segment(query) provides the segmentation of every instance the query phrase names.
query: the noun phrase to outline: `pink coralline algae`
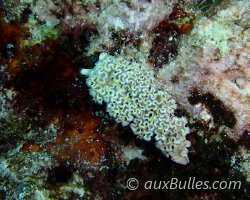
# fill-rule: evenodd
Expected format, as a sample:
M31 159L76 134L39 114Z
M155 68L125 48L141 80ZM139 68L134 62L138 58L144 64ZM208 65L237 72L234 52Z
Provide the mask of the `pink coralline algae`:
M227 122L222 122L219 124L231 129L227 131L232 138L237 139L245 132L250 132L250 103L250 86L249 79L250 75L249 64L250 66L249 53L250 46L249 39L250 33L245 22L241 20L240 16L247 12L246 6L241 2L235 2L229 5L227 9L223 10L209 20L205 18L200 19L196 24L194 29L188 37L184 37L180 43L179 54L175 60L168 65L164 65L158 76L173 88L173 92L179 101L193 116L197 111L190 103L188 99L192 98L192 92L196 90L200 94L203 104L207 106L212 103L209 109L212 116L221 109L222 116L228 120ZM218 108L214 113L212 108ZM175 80L179 79L173 83L169 80ZM214 116L215 123L217 121Z

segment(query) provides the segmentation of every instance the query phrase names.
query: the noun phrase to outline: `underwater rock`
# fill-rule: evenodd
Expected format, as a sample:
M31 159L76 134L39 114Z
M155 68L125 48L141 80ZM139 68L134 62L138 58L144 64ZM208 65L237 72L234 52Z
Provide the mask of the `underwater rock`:
M250 131L250 125L249 88L249 64L250 64L248 52L249 52L249 30L240 25L241 18L247 11L248 1L242 2L235 1L229 4L227 8L219 12L209 19L203 17L197 21L193 29L188 36L182 38L179 45L179 53L173 62L163 66L159 73L159 78L165 82L171 88L174 95L178 102L193 115L195 111L193 105L190 104L189 99L192 98L192 92L196 90L198 94L205 97L203 103L211 112L211 106L214 106L212 113L214 121L218 121L218 113L220 109L224 122L221 124L230 128L232 132L228 133L232 138L238 140L245 130ZM172 83L173 77L178 77L178 82ZM238 8L237 12L234 7Z
M73 199L123 199L127 200L156 199L248 199L249 185L249 33L249 2L245 0L203 0L199 1L157 0L83 0L9 0L0 2L0 181L0 199ZM199 181L220 182L223 189L180 190L164 188L171 179L178 180L182 189L186 182L194 177ZM128 181L132 178L138 179L139 186L134 190L128 189ZM91 77L100 82L94 86L89 85ZM240 188L234 189L225 186L232 185L240 183ZM152 189L143 187L145 183L152 183ZM107 64L113 69L112 73L108 71ZM98 57L104 55L105 59L98 61ZM81 76L79 71L90 76ZM165 156L170 155L175 163ZM114 80L114 72L118 75Z

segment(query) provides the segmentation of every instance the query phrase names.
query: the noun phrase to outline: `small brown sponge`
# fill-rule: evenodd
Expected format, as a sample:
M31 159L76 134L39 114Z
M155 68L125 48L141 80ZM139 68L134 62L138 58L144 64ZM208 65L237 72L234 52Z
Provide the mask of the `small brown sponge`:
M134 62L131 62L121 57L117 57L111 56L106 53L101 53L98 61L93 69L82 69L81 74L88 76L86 83L90 88L90 93L94 101L100 104L104 101L107 105L107 111L116 121L124 126L130 126L135 135L149 142L154 135L156 141L156 145L168 158L169 154L174 162L186 165L189 161L187 154L188 150L187 147L190 147L190 142L186 140L186 136L190 131L188 127L186 127L187 119L183 117L178 117L174 116L174 111L177 107L175 101L168 92L161 87L160 83L157 82L154 77L154 71L145 65Z

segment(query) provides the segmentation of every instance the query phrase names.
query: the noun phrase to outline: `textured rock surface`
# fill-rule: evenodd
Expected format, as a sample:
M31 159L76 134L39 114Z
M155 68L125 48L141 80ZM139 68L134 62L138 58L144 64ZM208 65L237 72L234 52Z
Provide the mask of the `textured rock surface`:
M223 105L221 109L224 110L222 114L229 121L236 117L235 123L226 126L232 129L228 134L233 138L238 139L246 131L250 132L250 108L249 104L250 98L250 85L249 81L250 73L249 67L250 63L250 59L249 54L250 44L249 40L250 32L245 22L245 18L240 18L248 12L249 1L234 1L225 9L219 12L210 19L204 18L199 19L188 37L183 37L179 47L179 54L174 61L162 68L159 73L159 77L168 85L172 86L172 91L179 102L183 106L194 116L195 109L188 100L192 95L192 91L197 90L201 95L212 95L212 98L207 98L206 104L210 104L214 100L213 106L219 108L215 100L219 100ZM178 77L178 82L172 83L173 77ZM227 123L220 123L221 126ZM231 118L230 113L234 113Z
M0 199L97 199L122 199L126 200L157 199L205 199L248 199L249 175L249 117L247 109L249 109L249 2L245 0L189 0L185 1L169 0L83 0L7 0L0 2L0 164ZM114 65L123 68L129 63L137 73L129 74L127 70L120 70L116 87L125 92L111 94L121 97L123 101L112 102L104 93L98 100L106 98L102 105L95 102L89 94L89 87L86 83L86 77L80 75L81 67L88 68L84 73L95 72L95 62L100 68L99 55L105 51L114 61L120 58L122 62ZM226 188L222 190L196 190L144 189L144 182L155 181L157 187L164 186L172 178L176 178L183 183L193 177L205 182L224 181L241 181L241 189ZM146 112L150 108L154 111L155 107L151 105L154 95L159 93L162 98L160 113L153 112L156 120ZM113 111L130 111L129 107L124 102L137 106L136 116L129 116L119 112L116 116ZM135 190L128 190L127 182L132 176L139 181L139 187ZM147 90L141 90L137 99L143 102L141 107L133 96L127 95L146 85ZM187 147L190 141L191 145L188 149L189 163L184 166L171 161L164 155L169 155L180 163L187 162ZM137 83L135 88L126 87L133 76L133 80ZM189 134L181 138L182 133L179 128L186 130ZM113 90L112 83L107 81L106 88ZM149 84L154 87L157 93L152 93ZM104 106L114 103L120 107ZM143 110L143 116L137 114L138 110ZM109 72L106 80L114 75ZM148 127L154 129L150 135ZM137 70L140 65L144 70ZM175 143L173 149L169 144Z

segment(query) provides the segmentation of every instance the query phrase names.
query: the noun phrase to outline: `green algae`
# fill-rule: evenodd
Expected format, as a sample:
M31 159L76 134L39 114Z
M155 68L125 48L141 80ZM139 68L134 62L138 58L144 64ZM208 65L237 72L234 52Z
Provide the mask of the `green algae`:
M208 22L210 21L205 22L206 19L205 18L202 26L204 27L201 29L196 29L197 32L196 39L193 44L194 46L198 46L202 47L206 44L207 44L213 48L214 50L218 49L221 53L223 55L225 55L229 53L231 49L228 43L229 39L233 37L234 36L233 32L229 27L225 27L223 24L216 22Z
M59 24L55 23L51 23L47 21L44 23L43 24L39 23L39 21L33 17L30 17L27 25L29 28L29 32L31 33L31 37L27 40L25 41L25 45L28 46L34 46L35 44L39 44L46 40L47 39L57 39L60 35L61 32L57 26Z

